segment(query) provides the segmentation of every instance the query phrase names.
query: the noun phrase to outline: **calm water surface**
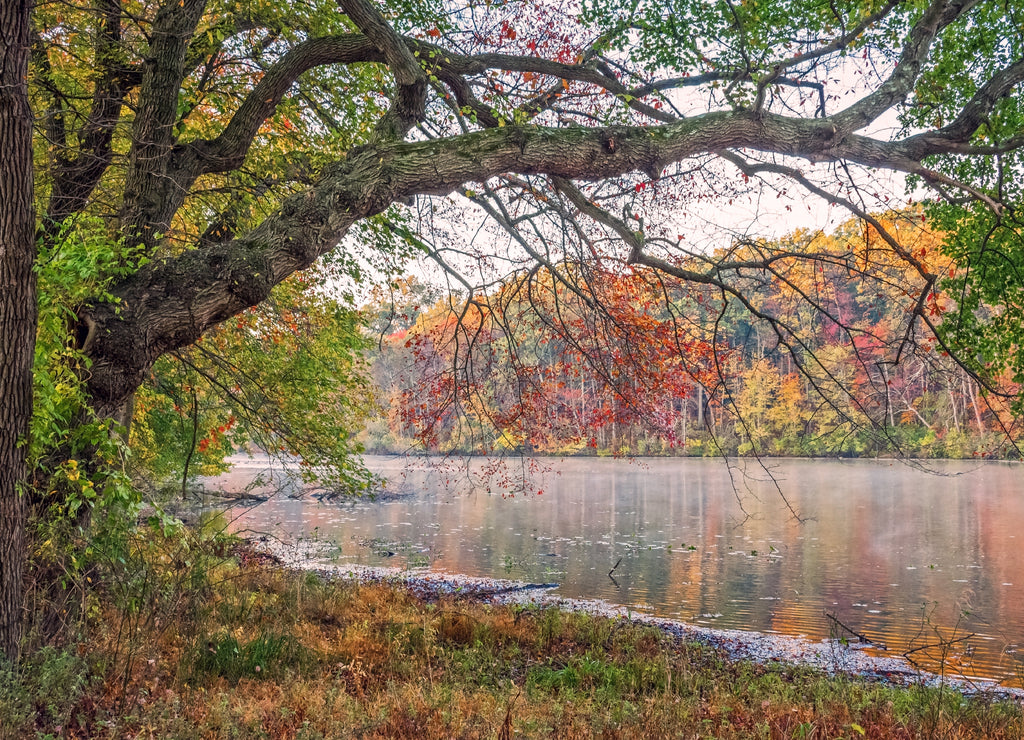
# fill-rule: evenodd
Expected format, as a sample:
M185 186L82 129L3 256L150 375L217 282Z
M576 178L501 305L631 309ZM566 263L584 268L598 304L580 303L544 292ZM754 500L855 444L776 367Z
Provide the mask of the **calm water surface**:
M435 462L423 459L368 457L368 467L387 476L395 497L376 502L321 503L313 499L276 498L253 508L231 510L234 529L266 532L285 539L314 536L337 544L339 562L427 568L454 573L559 583L556 593L575 598L602 599L643 611L711 626L825 638L837 630L826 612L896 655L905 653L930 671L942 667L941 648L927 646L954 639L946 665L959 672L1020 685L1024 679L1024 575L1020 550L1024 543L1024 468L1014 463L930 463L931 473L891 461L773 461L771 477L751 462L728 466L721 460L685 459L512 461L494 471L481 459ZM238 487L256 471L250 462L215 484L227 488ZM783 502L776 484L802 519L796 519Z

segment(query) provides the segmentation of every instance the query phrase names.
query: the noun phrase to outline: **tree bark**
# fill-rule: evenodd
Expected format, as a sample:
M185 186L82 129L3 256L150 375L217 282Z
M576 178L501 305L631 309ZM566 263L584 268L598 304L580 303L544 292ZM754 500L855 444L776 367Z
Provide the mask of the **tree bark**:
M42 227L47 236L55 235L64 220L85 208L114 156L112 144L115 130L121 115L128 84L124 68L113 61L122 55L122 9L120 0L99 0L97 7L99 17L95 51L98 77L89 116L76 134L81 144L79 150L72 155L66 151L68 139L67 112L59 96L59 87L53 83L45 44L38 42L40 59L36 62L37 76L41 78L43 89L49 87L54 97L53 108L47 113L48 145L56 151L53 182L45 218Z
M133 138L124 188L124 200L121 216L122 227L130 243L142 243L152 248L160 234L166 233L170 224L170 216L162 204L176 183L168 176L175 139L174 130L178 115L179 91L186 73L185 62L191 40L205 8L206 0L181 0L162 3L154 21L148 53L145 60L132 134Z
M15 662L18 658L21 637L26 501L23 489L26 477L26 444L32 410L32 367L36 327L35 262L32 151L32 117L27 90L30 0L0 0L0 653Z

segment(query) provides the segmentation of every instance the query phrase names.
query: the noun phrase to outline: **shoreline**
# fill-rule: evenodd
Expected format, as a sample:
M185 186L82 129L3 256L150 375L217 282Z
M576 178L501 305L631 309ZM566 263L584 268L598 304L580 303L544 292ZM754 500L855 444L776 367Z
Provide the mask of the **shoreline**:
M326 581L336 580L388 584L406 589L419 598L434 599L449 596L505 605L519 605L579 612L651 626L676 639L701 642L723 650L731 661L749 661L760 664L785 663L812 667L831 675L843 675L900 686L946 686L967 695L1013 700L1024 703L1024 690L1001 685L993 679L935 674L916 668L903 657L872 654L870 646L830 639L815 641L801 637L744 630L716 629L640 612L602 600L573 599L550 594L559 584L487 578L420 569L335 563L327 555L329 548L322 542L303 540L292 544L265 537L244 539L254 551L269 556L281 568L297 571L313 572Z

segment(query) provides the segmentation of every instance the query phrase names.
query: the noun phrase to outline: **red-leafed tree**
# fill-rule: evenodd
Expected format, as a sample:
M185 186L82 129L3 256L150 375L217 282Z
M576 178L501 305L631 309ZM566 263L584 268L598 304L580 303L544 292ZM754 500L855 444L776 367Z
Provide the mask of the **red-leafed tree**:
M616 437L619 431L639 427L656 434L669 448L678 442L678 408L698 384L706 388L715 382L714 366L728 354L708 339L709 334L680 314L679 305L689 300L685 284L628 270L609 269L599 264L516 276L492 294L478 294L456 312L443 303L424 315L404 342L411 352L409 375L401 381L402 397L398 400L404 425L431 449L515 449L548 452L597 447L597 435ZM586 294L577 288L586 283Z

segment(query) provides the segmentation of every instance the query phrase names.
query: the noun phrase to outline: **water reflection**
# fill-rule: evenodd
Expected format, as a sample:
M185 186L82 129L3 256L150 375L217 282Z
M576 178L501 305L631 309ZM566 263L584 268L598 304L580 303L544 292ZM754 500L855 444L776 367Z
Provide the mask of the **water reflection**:
M1018 685L1024 652L1015 652L1024 640L1024 577L1020 573L1018 534L1024 540L1024 502L1018 465L1002 463L943 463L933 466L941 475L929 474L900 463L865 461L783 461L773 463L773 475L802 520L795 519L762 469L728 469L721 460L643 460L575 459L548 463L555 469L535 471L527 489L544 493L531 495L515 488L513 475L500 487L501 471L490 477L490 492L454 464L434 469L422 460L367 458L370 467L389 476L394 489L411 494L379 502L321 503L315 500L278 498L246 511L236 510L235 528L265 531L283 538L316 536L337 543L341 562L420 567L458 573L560 583L559 594L579 598L597 598L670 617L716 626L824 638L837 628L825 612L896 654L907 652L925 668L937 669L941 650L926 645L975 635L952 645L948 664L969 675L994 677ZM223 485L230 487L253 471L241 469ZM469 460L469 472L481 473L489 462Z

